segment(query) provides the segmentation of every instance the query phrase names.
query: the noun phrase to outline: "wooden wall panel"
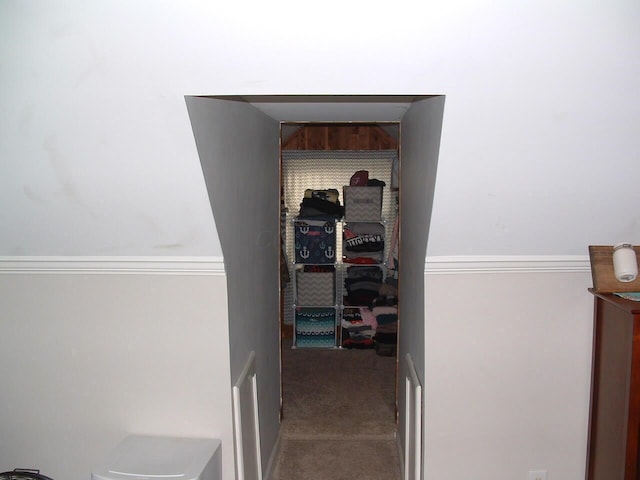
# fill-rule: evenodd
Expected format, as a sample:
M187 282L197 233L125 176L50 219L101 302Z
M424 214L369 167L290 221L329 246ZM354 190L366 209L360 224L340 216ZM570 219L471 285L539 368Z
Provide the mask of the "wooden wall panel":
M288 139L283 145L282 150L386 150L398 148L398 141L377 125L344 125L310 124L303 126Z

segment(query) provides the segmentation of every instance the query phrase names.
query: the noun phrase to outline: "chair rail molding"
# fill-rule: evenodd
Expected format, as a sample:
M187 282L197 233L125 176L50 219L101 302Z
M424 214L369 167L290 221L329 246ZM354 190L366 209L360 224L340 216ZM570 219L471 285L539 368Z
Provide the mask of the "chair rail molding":
M201 257L181 256L176 257L162 256L0 256L0 273L68 273L91 274L143 274L148 273L178 275L226 275L223 257L206 256ZM424 274L496 273L575 272L590 272L590 261L587 255L551 256L431 256L426 258Z
M579 272L590 272L590 261L588 255L568 255L564 256L540 255L538 256L434 256L426 258L425 267L425 274L489 273L533 273L556 272L560 273Z
M226 275L223 257L188 257L138 256L0 256L0 273L9 273L48 274L52 273L103 274L156 274L179 275Z

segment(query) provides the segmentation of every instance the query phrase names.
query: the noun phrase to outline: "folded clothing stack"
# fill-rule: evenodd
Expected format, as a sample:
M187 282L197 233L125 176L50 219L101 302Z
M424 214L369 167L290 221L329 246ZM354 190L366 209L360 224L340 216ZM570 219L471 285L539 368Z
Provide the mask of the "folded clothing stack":
M374 338L376 350L379 355L386 356L391 356L395 355L397 342L398 320L398 313L397 306L375 306L372 311L377 323L376 333Z
M357 306L370 306L379 295L380 289L383 285L383 270L377 266L351 266L347 268L344 284L346 293L343 297L343 301L344 305Z
M385 243L385 236L384 225L379 223L357 222L345 224L343 231L343 260L345 263L364 264L377 264L383 262Z
M387 185L384 181L372 178L369 178L369 172L366 170L359 170L354 173L350 179L350 182L349 186L372 186L383 187Z
M299 217L302 218L327 219L339 220L343 217L344 209L341 205L339 199L339 193L337 189L328 189L322 190L310 189L306 189L304 195L300 208Z
M365 307L344 308L341 324L342 330L342 346L346 348L354 348L359 349L374 348L375 344L374 339L376 332L376 327L375 318L369 309Z

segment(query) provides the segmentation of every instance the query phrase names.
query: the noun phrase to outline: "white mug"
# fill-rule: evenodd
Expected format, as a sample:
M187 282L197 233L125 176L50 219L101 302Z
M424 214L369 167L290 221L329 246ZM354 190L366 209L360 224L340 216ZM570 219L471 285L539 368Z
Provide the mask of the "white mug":
M626 242L625 242L614 245L613 258L614 273L618 281L623 282L632 282L637 278L638 268L635 250L631 244Z

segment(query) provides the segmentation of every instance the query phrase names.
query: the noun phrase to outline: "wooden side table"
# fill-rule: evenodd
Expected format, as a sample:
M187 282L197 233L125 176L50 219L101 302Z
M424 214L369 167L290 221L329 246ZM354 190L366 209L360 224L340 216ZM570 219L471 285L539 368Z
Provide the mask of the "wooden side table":
M594 333L589 438L587 460L587 480L636 480L640 474L639 462L640 410L640 302L623 299L612 294L598 293L592 290L594 297Z

